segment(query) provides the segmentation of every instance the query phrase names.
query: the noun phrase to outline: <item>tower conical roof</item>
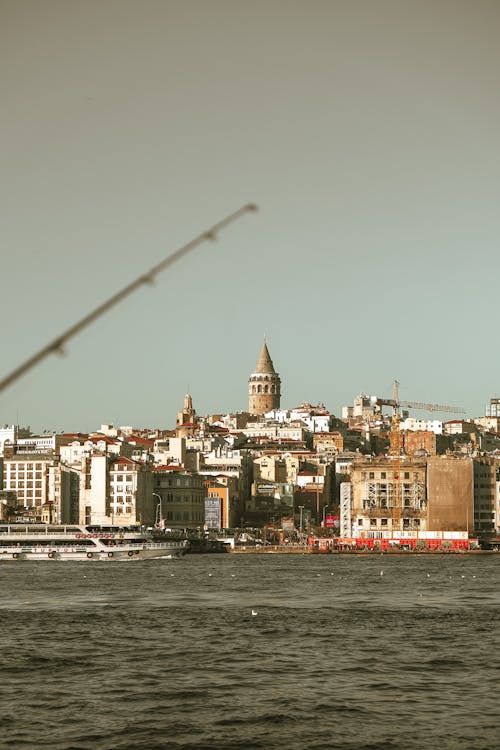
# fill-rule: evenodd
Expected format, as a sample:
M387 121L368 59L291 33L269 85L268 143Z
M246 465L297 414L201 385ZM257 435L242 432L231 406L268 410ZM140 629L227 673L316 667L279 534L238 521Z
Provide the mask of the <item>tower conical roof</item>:
M255 373L276 374L275 371L272 360L267 347L266 340L264 340L260 354L254 371Z

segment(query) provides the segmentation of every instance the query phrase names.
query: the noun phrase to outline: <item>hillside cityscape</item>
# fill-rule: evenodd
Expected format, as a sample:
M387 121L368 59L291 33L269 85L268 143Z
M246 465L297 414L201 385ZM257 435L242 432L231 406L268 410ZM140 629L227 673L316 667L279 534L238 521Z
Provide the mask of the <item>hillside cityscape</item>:
M123 527L136 524L162 530L263 539L282 545L304 542L321 545L342 544L370 549L376 547L469 548L471 539L494 546L500 534L500 398L491 398L485 414L471 419L457 418L460 408L400 401L396 381L391 399L360 394L336 416L321 403L314 405L305 402L288 409L281 406L281 382L265 340L248 382L248 412L197 416L192 396L186 393L173 427L165 429L103 424L94 433L31 433L30 429L8 424L0 429L0 520L4 523L87 524ZM427 415L410 416L410 410L450 412L454 417L444 422Z

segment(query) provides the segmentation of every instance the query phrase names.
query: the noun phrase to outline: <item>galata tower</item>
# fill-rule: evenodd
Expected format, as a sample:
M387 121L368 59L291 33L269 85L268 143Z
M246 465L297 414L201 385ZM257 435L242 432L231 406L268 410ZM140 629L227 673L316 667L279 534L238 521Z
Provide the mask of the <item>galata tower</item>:
M254 372L251 375L248 382L249 402L249 413L255 415L262 415L274 409L279 409L281 392L280 393L281 381L279 375L275 370L267 346L265 338L263 344Z

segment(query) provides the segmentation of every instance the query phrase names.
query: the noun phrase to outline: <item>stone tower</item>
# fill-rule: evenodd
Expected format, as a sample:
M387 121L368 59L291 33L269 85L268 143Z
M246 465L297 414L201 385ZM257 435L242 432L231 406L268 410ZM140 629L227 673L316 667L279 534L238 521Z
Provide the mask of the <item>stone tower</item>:
M196 413L193 407L192 398L189 393L185 395L184 400L183 409L178 413L176 422L176 426L181 426L185 424L190 424L195 422L196 417Z
M281 382L279 375L275 370L267 346L265 339L254 371L251 375L248 382L249 402L249 414L260 415L280 407L280 398L281 394L280 390Z

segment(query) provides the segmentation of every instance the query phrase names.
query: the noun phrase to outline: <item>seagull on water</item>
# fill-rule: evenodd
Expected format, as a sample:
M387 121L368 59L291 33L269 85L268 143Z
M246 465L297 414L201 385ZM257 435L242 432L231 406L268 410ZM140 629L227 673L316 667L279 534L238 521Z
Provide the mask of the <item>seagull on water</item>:
M252 609L251 611L251 615L253 616L257 616L258 614L258 612L256 610Z

